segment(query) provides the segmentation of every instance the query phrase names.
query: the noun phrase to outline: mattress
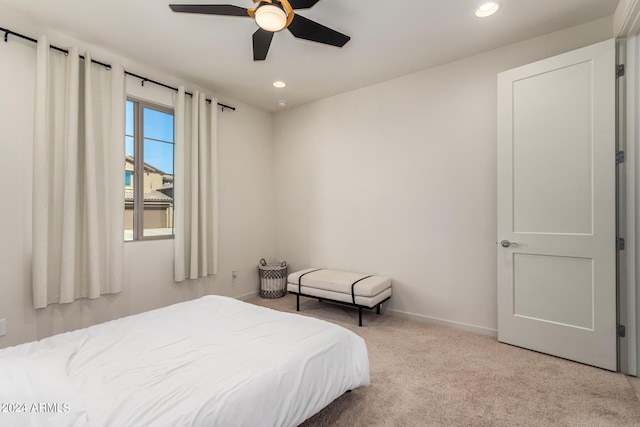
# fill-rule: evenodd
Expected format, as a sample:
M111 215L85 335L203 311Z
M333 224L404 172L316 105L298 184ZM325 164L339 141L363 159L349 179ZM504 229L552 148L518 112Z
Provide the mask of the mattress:
M0 425L22 426L41 425L72 426L296 426L347 391L369 384L369 364L365 342L358 336L339 326L317 319L272 310L220 296L207 296L199 299L120 319L18 346L0 350L0 406Z

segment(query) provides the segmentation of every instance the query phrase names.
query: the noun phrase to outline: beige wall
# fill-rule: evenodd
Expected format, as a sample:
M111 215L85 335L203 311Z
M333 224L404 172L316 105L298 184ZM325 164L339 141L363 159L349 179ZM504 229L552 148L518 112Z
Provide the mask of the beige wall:
M276 199L277 253L289 261L292 270L309 267L327 267L387 275L393 278L393 295L389 307L396 313L495 335L497 326L496 265L496 74L508 69L612 37L612 19L605 19L585 25L505 47L278 113L275 118Z
M219 188L220 208L219 274L215 277L177 284L173 280L173 240L125 243L125 283L123 292L93 300L80 300L71 304L55 305L36 311L31 307L30 268L31 234L32 128L34 92L35 44L11 38L0 50L0 152L0 180L4 183L2 196L10 200L13 208L0 210L0 221L4 225L0 248L0 319L6 319L7 336L0 337L0 347L38 339L59 332L66 331L213 293L232 296L244 296L258 291L257 264L260 258L272 256L274 217L270 207L273 199L273 172L269 162L272 156L272 115L229 98L218 97L222 102L238 107L235 112L227 110L219 114ZM0 8L0 14L12 30L36 37L46 31L51 43L65 46L77 43L82 51L87 46L62 34L53 32L10 11ZM109 52L92 47L93 57L108 62L119 60L130 71L174 85L184 83L172 77L163 75L125 58L118 58ZM171 91L149 84L141 87L138 80L129 77L127 83L131 95L171 106L173 95ZM231 270L238 270L238 279L233 283L231 279ZM191 85L186 85L191 89L199 89Z
M162 179L162 175L154 173L145 172L143 177L144 185L144 191L149 192L161 188L163 185Z
M156 173L148 172L144 172L143 177L143 187L145 192L147 192L161 188L163 185L163 175ZM133 172L134 168L133 164L128 161L125 161L125 170ZM133 178L130 186L126 186L126 188L135 188Z

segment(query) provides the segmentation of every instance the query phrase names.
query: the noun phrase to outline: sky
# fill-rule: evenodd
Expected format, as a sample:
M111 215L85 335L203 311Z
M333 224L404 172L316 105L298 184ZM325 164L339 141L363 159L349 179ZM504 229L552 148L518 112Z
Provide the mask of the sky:
M174 124L173 115L144 107L143 115L144 127L144 161L168 174L174 174ZM126 123L125 150L127 155L135 155L133 142L134 128L133 124L134 116L134 103L131 101L127 101L126 108Z

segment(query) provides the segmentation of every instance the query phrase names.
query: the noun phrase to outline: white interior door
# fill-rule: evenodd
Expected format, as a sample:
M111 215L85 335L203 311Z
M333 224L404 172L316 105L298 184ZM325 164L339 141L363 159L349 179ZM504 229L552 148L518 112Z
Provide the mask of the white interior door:
M615 41L610 40L498 74L498 339L503 342L611 370L616 370L615 157Z

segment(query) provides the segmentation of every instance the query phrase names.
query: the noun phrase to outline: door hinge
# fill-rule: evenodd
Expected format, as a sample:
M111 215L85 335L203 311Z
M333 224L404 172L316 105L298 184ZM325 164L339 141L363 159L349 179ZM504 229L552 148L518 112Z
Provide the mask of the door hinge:
M623 238L617 237L616 240L616 250L621 251L621 250L625 250L625 239Z
M617 336L621 337L625 337L626 335L626 330L625 326L620 324L616 324L616 328Z
M623 151L619 151L617 152L616 153L616 164L620 164L625 162L625 152Z
M616 66L616 78L621 77L625 75L625 65L623 64L619 64L617 65Z

